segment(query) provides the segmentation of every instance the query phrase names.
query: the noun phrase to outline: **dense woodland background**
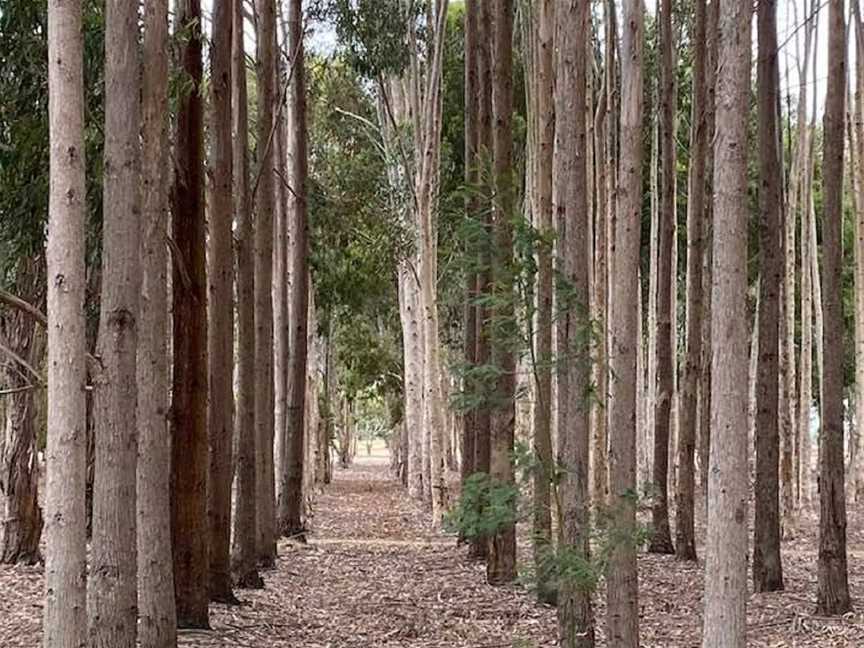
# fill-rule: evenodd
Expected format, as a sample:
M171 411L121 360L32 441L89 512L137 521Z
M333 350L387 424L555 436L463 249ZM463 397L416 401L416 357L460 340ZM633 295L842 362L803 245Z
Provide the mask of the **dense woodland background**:
M357 521L332 493L349 493L369 523L414 501L430 533L458 542L458 560L474 560L508 606L529 597L556 616L523 645L697 645L727 648L755 645L860 645L864 632L853 608L860 537L847 549L847 510L856 511L864 492L864 34L858 1L663 0L647 8L638 0L253 0L47 0L0 0L0 564L45 566L26 577L45 586L41 643L48 648L177 646L179 629L208 629L213 614L271 581L278 602L293 551L307 543L324 552L335 515ZM663 639L656 604L664 572L683 573L695 620L678 637ZM389 475L406 493L378 486L381 502L346 487L366 458L386 443ZM750 595L786 590L776 604L795 613L789 626L748 619L766 601ZM645 553L676 556L673 563L646 562ZM298 554L296 569L321 567ZM450 575L424 576L443 587Z

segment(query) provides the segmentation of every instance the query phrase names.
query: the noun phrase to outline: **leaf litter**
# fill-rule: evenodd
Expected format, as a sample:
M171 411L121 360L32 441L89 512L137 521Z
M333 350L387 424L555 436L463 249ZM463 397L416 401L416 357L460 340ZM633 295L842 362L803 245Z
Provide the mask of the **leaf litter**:
M210 631L180 631L179 646L191 648L541 648L557 646L555 610L537 603L529 590L521 586L491 587L485 583L483 565L467 559L465 547L456 547L455 539L430 529L428 513L389 477L385 462L360 459L348 470L334 470L334 481L316 496L308 545L281 541L276 568L264 573L266 588L259 591L239 591L243 606L212 605ZM748 603L748 646L755 648L840 648L864 646L864 618L859 610L840 618L825 618L814 615L818 524L813 513L803 516L795 537L783 543L785 593L751 594ZM702 565L678 561L674 557L639 554L641 647L646 648L698 648L701 641ZM36 648L40 645L43 590L42 566L0 566L0 648ZM854 602L864 606L864 526L856 508L849 507L849 576ZM598 646L605 646L603 585L595 598ZM520 562L530 562L530 528L520 529Z

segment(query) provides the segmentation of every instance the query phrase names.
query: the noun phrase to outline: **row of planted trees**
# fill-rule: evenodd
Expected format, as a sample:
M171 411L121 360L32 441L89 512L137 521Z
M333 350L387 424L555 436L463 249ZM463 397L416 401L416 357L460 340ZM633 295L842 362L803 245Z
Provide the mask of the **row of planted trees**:
M277 537L304 538L304 492L328 465L328 439L318 431L318 344L310 334L307 195L306 86L301 2L260 0L249 8L241 0L213 2L208 41L199 0L176 2L170 15L167 0L105 3L103 14L81 0L49 4L47 16L48 106L50 141L50 194L47 236L47 319L37 307L6 293L3 305L47 327L47 422L45 520L46 600L44 618L44 646L174 646L177 627L207 627L209 602L236 602L234 587L262 587L259 569L275 565ZM90 175L88 137L93 129L83 71L93 63L85 46L92 35L92 14L104 29L104 131L101 171L101 258L96 346L87 352L87 284L98 265L85 255ZM33 501L36 490L35 434L30 426L24 456L7 451L16 431L7 427L4 461L29 479ZM249 118L247 43L255 42L255 122ZM92 535L87 553L88 438L93 440ZM37 553L41 520L33 519L31 528ZM6 501L21 496L3 484ZM10 6L2 18L23 18ZM250 124L255 125L254 148L250 154Z
M850 495L859 493L859 425L844 442L844 420L860 410L862 384L849 369L860 366L861 321L860 229L861 73L847 81L846 23L840 3L828 3L829 47L818 50L819 4L808 3L791 39L778 44L776 3L760 3L756 12L758 48L751 52L752 6L736 2L659 3L646 25L641 3L566 3L501 1L464 3L464 102L463 363L454 362L462 385L452 400L463 414L461 497L451 518L476 556L485 558L490 583L511 582L516 576L515 521L531 517L538 596L558 603L562 645L594 645L592 599L602 573L607 585L607 636L612 645L638 646L637 548L696 561L696 514L706 510L704 646L745 646L750 499L755 492L752 569L756 591L783 589L781 538L791 536L819 493L818 611L838 615L850 610L845 544L847 472ZM407 480L411 494L430 503L436 523L447 504L448 476L435 412L441 401L435 295L435 234L428 224L424 190L436 191L436 177L422 175L435 156L437 31L431 31L425 68L414 63L378 85L382 131L401 113L412 146L394 145L391 180L411 188L402 207L416 234L415 256L404 261L399 290L404 344ZM827 49L829 76L821 129L811 79ZM780 86L781 63L790 68L790 41L797 49L797 111ZM520 471L531 477L529 514L518 505ZM448 7L432 2L426 23L438 30L453 22L431 21ZM855 4L850 19L859 46L863 27ZM652 524L637 523L637 510L648 505ZM409 16L406 41L411 46L413 17Z

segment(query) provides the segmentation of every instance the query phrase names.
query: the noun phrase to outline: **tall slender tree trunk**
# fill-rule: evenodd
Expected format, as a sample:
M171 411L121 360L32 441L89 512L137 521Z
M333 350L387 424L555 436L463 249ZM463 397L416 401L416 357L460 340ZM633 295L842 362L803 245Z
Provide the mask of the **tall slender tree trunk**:
M513 0L493 0L492 67L493 158L494 196L493 213L494 223L493 280L492 293L495 298L495 305L491 316L501 322L505 322L514 315L514 287L512 273L513 236L512 221L514 217L515 195L512 145L513 80L512 75ZM490 476L503 486L512 486L514 479L512 456L514 443L515 401L515 358L512 350L512 342L500 330L492 338L492 361L498 372L495 387L491 415ZM490 539L487 567L487 579L492 585L512 582L516 577L515 501L508 501L505 505L508 513L513 515L514 521L504 523Z
M555 602L554 586L550 583L548 563L552 540L552 531L550 490L553 461L551 427L552 371L553 265L551 245L541 244L537 253L538 271L537 283L536 378L536 389L534 415L534 447L538 463L534 476L534 559L538 577L538 597L543 602ZM546 0L539 5L536 16L537 128L537 147L535 197L537 209L537 221L535 225L541 236L550 241L553 230L552 195L555 125L554 96L554 52L555 2Z
M85 501L86 435L86 389L84 296L86 279L85 264L85 169L82 6L80 0L48 4L48 62L50 164L49 173L49 214L47 248L48 384L46 471L46 525L45 602L43 610L43 648L79 648L86 644L86 524Z
M254 232L252 213L252 200L249 183L248 106L246 63L244 43L243 0L233 0L232 49L232 81L234 188L234 206L237 224L236 258L237 268L237 330L238 340L236 361L238 368L237 410L235 422L237 441L236 474L234 505L235 518L232 545L232 571L236 585L241 588L259 588L263 586L257 567L257 545L258 531L257 516L258 446L256 426L255 327L255 311Z
M139 638L142 648L174 648L177 642L172 549L169 539L171 530L170 495L170 477L171 445L168 428L169 394L168 390L167 321L167 247L165 241L168 223L168 86L169 52L168 0L153 0L145 4L143 20L144 30L143 55L148 64L143 66L142 89L142 177L141 284L137 360L139 457L137 474L138 592Z
M696 0L694 42L691 133L687 223L686 348L686 354L681 397L681 421L679 429L677 453L679 470L678 485L676 492L676 555L681 560L696 560L694 520L695 488L694 462L698 413L698 383L702 368L702 335L704 306L703 281L703 270L706 188L706 156L708 145L708 127L706 111L707 94L706 87L706 36L707 8L705 0Z
M699 382L699 437L698 456L702 510L707 511L708 483L711 430L712 321L713 259L713 244L714 208L713 199L715 122L716 118L717 63L719 59L719 0L713 0L708 8L708 17L706 51L706 88L707 94L706 113L708 148L706 155L706 181L708 185L706 192L710 199L706 199L703 235L705 243L703 266L703 296L702 347L703 351L701 371Z
M586 395L591 378L590 356L591 350L587 340L589 293L588 218L586 156L586 122L581 107L585 104L586 94L588 20L589 4L583 0L574 0L558 8L556 13L557 75L555 102L556 112L555 149L553 177L553 204L558 230L558 273L567 285L567 291L558 294L557 347L562 355L558 362L558 463L561 473L558 484L560 508L559 552L570 552L586 560L589 552L589 485L588 467L590 438L589 403ZM568 648L588 648L594 646L594 623L590 590L577 578L570 576L559 580L558 619L560 644Z
M139 237L141 152L139 137L140 126L141 66L138 39L138 3L110 1L105 4L105 96L104 211L102 256L103 272L97 354L100 368L94 373L95 471L93 506L93 529L89 565L88 593L89 645L93 648L135 648L137 637L137 606L136 479L138 448L136 413L137 394L136 373L139 297L141 283Z
M784 244L785 231L781 203L782 175L779 124L779 75L776 16L776 3L772 0L763 0L758 6L757 112L758 119L760 241L760 266L761 270L758 337L759 341L757 379L755 505L753 572L754 589L759 592L783 590L783 575L780 551L779 463L779 438L781 373L779 359L780 338L781 294L785 275Z
M293 189L289 213L293 238L290 262L292 279L289 295L292 326L289 342L288 408L285 462L282 476L282 498L279 503L279 519L281 535L305 540L302 518L303 508L303 469L306 408L309 295L307 192L306 89L302 21L302 0L291 0L288 4L288 47L294 58L289 97L289 180Z
M257 26L256 41L258 156L257 187L252 187L255 211L255 356L256 390L255 413L257 469L258 560L264 568L275 566L276 550L275 474L274 469L274 391L273 342L274 338L272 286L273 280L273 234L275 199L275 157L272 143L274 123L276 47L276 15L275 0L256 0Z
M232 90L231 49L233 14L230 0L217 0L213 6L210 89L211 128L211 184L209 218L209 327L208 331L209 389L208 429L210 437L209 451L208 512L210 541L209 560L209 586L211 600L224 603L237 603L232 588L230 560L231 504L231 485L233 473L234 413L233 369L234 330L234 286L232 178Z
M624 7L621 61L621 100L620 163L617 190L617 205L620 211L615 223L614 262L616 280L611 283L611 314L609 321L612 342L610 348L611 374L611 391L609 403L610 443L610 507L615 537L633 537L636 527L636 502L632 496L636 489L636 453L638 418L637 411L640 406L639 378L641 345L639 272L642 204L642 160L644 15L641 1L629 0ZM609 644L623 648L637 648L639 644L639 618L637 564L637 548L633 542L622 542L612 547L607 578L607 639Z
M478 153L481 161L491 160L492 148L492 72L490 43L491 39L491 7L489 2L478 0L478 93L479 97L478 116ZM491 416L489 403L484 400L476 412L475 472L490 474L491 434ZM491 363L489 307L480 303L477 316L477 365L482 366ZM485 299L491 294L491 245L482 245L480 252L480 264L482 269L478 277L478 294ZM483 226L486 233L485 239L491 239L492 215L490 198L492 190L487 181L481 186L480 209L485 215ZM468 554L476 558L485 558L488 554L489 543L485 537L476 537Z
M858 437L858 447L857 460L853 467L854 473L850 480L853 485L853 495L856 502L864 501L864 102L864 42L864 25L861 20L860 4L857 0L853 0L853 19L856 48L856 77L852 135L854 142L854 152L857 157L857 167L853 168L854 179L858 187L858 207L854 219L855 285L855 344L856 370L855 391L856 425Z
M844 325L841 295L843 251L842 246L842 219L846 62L846 30L843 1L833 0L829 3L828 54L828 75L823 130L823 187L824 203L823 226L823 296L824 302L822 408L822 430L819 463L820 522L818 568L817 612L828 615L843 614L851 608L848 583L846 545L846 513L844 471L844 434L843 343Z
M180 63L194 88L183 96L178 110L173 207L173 238L176 245L173 262L173 397L171 414L172 424L172 528L175 594L178 626L182 628L205 628L209 626L207 487L208 450L207 417L207 334L204 190L203 179L203 108L199 88L203 79L201 16L200 0L184 0L178 4L175 31L184 35Z
M675 186L676 164L675 141L675 114L674 45L672 41L672 0L663 0L660 5L661 74L658 98L660 106L660 191L657 288L656 399L654 405L654 448L653 469L654 504L652 508L653 535L648 550L654 553L673 553L668 508L669 454L670 431L672 418L672 402L674 393L675 351L672 345L673 337L672 285L675 272L673 256L675 221Z
M752 4L745 0L732 0L719 6L719 28L716 118L716 135L714 141L714 213L723 215L713 225L712 353L711 449L708 491L708 515L702 648L742 648L746 645L747 529L748 514L746 425L747 421L747 220L747 110L750 84L751 24Z

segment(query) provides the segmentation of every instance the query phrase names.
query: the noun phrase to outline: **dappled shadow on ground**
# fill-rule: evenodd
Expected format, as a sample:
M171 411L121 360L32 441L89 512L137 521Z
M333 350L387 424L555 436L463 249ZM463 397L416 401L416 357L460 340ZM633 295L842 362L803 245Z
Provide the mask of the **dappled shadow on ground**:
M453 538L435 533L428 525L429 517L388 474L383 458L360 459L349 470L335 470L333 483L316 496L308 546L281 542L276 569L265 573L266 590L239 593L245 604L239 607L212 606L212 631L181 633L180 645L191 648L544 648L555 646L555 610L535 604L530 593L521 587L493 588L485 585L483 565L466 560L464 548L456 548ZM860 611L839 620L814 617L817 530L813 514L800 523L797 536L783 544L786 593L749 596L749 646L761 648L796 647L800 648L864 646L864 625ZM700 645L702 564L681 563L670 556L639 555L642 648L696 648ZM43 588L41 567L0 567L0 648L38 648ZM859 610L864 604L864 522L855 507L849 510L850 581ZM596 597L598 645L603 646L603 595ZM520 561L530 562L529 529L523 529Z

